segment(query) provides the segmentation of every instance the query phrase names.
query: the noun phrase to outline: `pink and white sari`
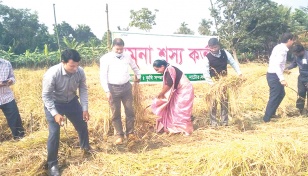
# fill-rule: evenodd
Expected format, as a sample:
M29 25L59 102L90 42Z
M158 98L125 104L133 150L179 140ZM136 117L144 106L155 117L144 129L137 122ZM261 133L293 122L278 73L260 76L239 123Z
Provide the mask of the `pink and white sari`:
M172 87L165 95L166 99L161 99L155 98L151 106L153 113L160 117L157 119L156 128L157 133L163 129L165 132L174 133L180 133L182 132L189 136L193 131L193 126L191 120L192 111L194 96L194 90L192 85L184 73L183 73L179 83L176 90L174 87L176 76L176 72L174 67L168 66L165 71L164 74L168 71L173 81ZM165 85L166 79L165 81L165 76L163 76L163 84Z

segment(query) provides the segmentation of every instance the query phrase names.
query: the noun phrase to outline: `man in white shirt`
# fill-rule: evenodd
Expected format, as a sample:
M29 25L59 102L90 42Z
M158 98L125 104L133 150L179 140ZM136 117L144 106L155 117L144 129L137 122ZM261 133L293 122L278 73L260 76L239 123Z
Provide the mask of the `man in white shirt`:
M293 44L294 42L294 36L290 33L284 33L281 38L281 43L275 46L273 50L269 59L269 65L267 75L267 81L270 89L270 93L269 100L267 104L265 114L263 118L264 122L269 122L274 116L278 107L282 101L285 95L285 91L284 86L288 86L288 85L283 75L283 70L284 72L287 57L287 53Z
M107 98L110 104L112 112L112 122L115 129L118 137L115 142L117 144L123 144L124 134L127 138L134 133L134 122L135 116L133 108L133 103L132 86L129 80L130 80L129 67L133 70L137 78L135 81L139 82L141 77L139 70L137 66L131 57L129 53L123 53L124 47L124 41L120 38L115 38L113 41L113 46L112 51L106 54L100 58L100 78L101 84L103 88L106 93ZM125 134L122 125L121 116L121 103L122 102L125 110L126 118L126 131Z

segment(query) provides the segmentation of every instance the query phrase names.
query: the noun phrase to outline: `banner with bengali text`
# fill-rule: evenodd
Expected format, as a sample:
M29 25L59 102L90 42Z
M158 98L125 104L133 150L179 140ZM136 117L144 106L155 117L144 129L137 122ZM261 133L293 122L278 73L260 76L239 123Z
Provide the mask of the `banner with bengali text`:
M203 71L205 68L205 64L204 59L209 51L207 45L209 39L216 36L205 36L183 35L178 34L170 35L165 35L145 33L135 33L119 31L119 32L112 32L112 38L122 38L125 44L124 51L130 54L133 59L140 69L141 75L141 83L149 83L149 84L162 82L162 74L158 74L153 68L153 62L158 59L162 59L166 60L170 64L178 68L185 74L190 81L195 82L204 82ZM133 76L133 71L131 75Z

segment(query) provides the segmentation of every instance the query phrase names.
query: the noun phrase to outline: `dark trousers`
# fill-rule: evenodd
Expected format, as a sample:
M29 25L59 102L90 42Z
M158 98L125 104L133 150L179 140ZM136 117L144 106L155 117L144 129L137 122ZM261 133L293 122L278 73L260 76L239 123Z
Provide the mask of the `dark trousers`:
M14 99L10 102L2 105L0 105L0 109L2 110L7 120L7 122L12 132L14 139L20 138L24 136L24 128L23 128L21 119L17 105Z
M121 115L121 103L122 101L124 107L126 118L125 120L126 124L125 123L126 129L126 135L131 134L134 132L134 122L135 116L133 108L133 106L132 85L128 82L128 83L121 85L114 85L110 84L108 85L112 98L111 102L110 103L112 114L112 122L118 136L123 137L124 137L124 132L122 124Z
M279 79L276 73L267 73L267 79L268 85L270 89L270 93L269 100L267 104L265 114L263 118L263 119L265 122L269 122L272 116L276 114L276 111L283 99L285 95L285 90L283 85L281 84Z
M298 96L299 96L296 102L296 106L301 112L304 109L305 101L307 94L307 89L306 85L308 82L308 77L305 77L301 75L299 75L298 78Z
M79 138L80 146L83 149L88 149L89 147L89 140L87 124L83 119L83 113L82 108L79 102L77 97L75 97L71 102L67 103L55 103L55 106L59 114L64 115L69 119L78 133ZM57 157L58 155L59 142L60 136L60 127L46 107L44 108L46 117L48 122L49 130L49 134L47 144L47 162L49 167L51 167L56 164L58 163Z
M228 90L224 89L223 93L220 98L221 112L221 120L220 120L222 125L228 125L228 98L227 91ZM216 117L217 113L217 100L214 100L212 103L210 118L210 122L212 126L216 126L220 123L219 122Z

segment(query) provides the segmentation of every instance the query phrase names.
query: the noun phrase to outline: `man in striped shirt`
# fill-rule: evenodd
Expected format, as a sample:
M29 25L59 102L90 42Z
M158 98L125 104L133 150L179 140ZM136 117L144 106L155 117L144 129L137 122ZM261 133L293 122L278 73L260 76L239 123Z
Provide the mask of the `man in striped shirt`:
M11 85L15 83L15 79L12 67L10 62L6 60L0 58L0 108L3 112L7 120L9 126L12 132L14 139L19 139L23 137L24 135L24 130L18 108L15 101L13 92L12 91L10 87Z

